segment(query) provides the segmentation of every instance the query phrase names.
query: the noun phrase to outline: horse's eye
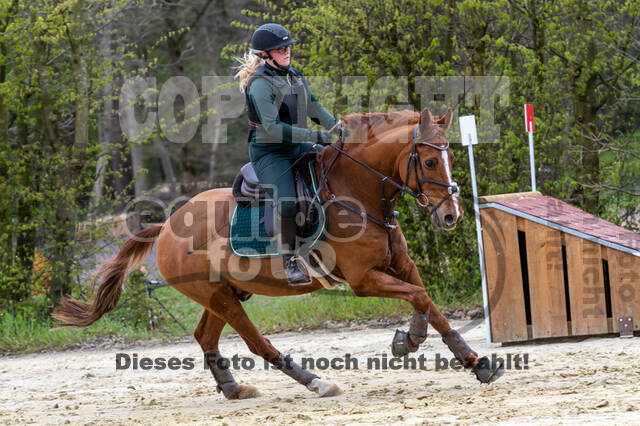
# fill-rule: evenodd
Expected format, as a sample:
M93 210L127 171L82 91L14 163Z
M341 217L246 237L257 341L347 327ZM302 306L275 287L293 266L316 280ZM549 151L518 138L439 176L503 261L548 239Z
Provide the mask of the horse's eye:
M431 169L435 168L436 164L436 160L434 159L428 159L424 161L426 167Z

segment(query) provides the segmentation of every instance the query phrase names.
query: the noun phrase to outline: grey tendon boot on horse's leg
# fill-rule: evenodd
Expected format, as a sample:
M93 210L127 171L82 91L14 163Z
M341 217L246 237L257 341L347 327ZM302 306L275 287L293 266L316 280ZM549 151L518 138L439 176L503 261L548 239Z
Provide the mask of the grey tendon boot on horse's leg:
M308 389L317 393L321 397L337 396L343 393L341 389L336 385L323 380L303 368L292 360L291 358L280 353L279 358L273 362L272 362L274 366L301 384L305 385Z
M223 357L218 350L209 350L204 353L205 360L217 384L217 388L218 392L222 392L227 399L243 399L255 397L260 395L256 387L245 385L240 385L236 382L231 373L229 360Z
M416 352L421 344L427 339L427 331L429 320L429 316L428 312L421 312L415 309L412 317L408 333L397 329L392 342L392 353L394 357L401 357L408 354L410 352Z
M468 358L470 354L474 354L477 358L477 353L471 349L459 333L455 329L451 329L442 336L443 342L447 345L458 361L466 368L471 368L472 366ZM477 360L476 365L472 368L472 372L475 373L477 379L482 383L488 384L498 379L504 373L503 362L498 360L495 365L486 357L482 357Z

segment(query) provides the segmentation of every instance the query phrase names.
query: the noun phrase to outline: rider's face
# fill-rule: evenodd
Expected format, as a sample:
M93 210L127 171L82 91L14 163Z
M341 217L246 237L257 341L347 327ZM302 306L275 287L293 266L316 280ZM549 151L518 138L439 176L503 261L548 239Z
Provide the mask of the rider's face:
M271 55L279 65L284 66L289 66L291 59L291 50L290 46L285 46L280 48L269 51Z

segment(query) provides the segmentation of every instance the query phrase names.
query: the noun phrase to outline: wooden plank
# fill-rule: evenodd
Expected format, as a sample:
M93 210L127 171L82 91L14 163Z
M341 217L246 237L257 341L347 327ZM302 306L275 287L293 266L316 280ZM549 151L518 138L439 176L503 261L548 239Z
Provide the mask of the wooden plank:
M640 258L631 255L611 248L606 248L608 257L609 274L613 323L613 332L619 332L618 322L618 318L622 316L633 316L634 330L640 330Z
M602 264L601 245L568 234L564 234L566 244L567 271L571 317L571 327L572 335L606 334L608 330L606 311L606 303L604 281L602 270Z
M530 221L525 221L526 235L527 261L528 268L533 338L568 336L568 329L566 313L562 255L561 236L559 231Z
M481 209L481 217L486 268L492 342L520 341L528 339L520 260L516 222L516 217L512 215L493 208Z
M493 202L497 202L509 200L515 200L525 198L533 198L542 197L541 193L537 191L533 192L527 192L504 194L491 195L483 196L479 196L478 199L479 204L483 204Z

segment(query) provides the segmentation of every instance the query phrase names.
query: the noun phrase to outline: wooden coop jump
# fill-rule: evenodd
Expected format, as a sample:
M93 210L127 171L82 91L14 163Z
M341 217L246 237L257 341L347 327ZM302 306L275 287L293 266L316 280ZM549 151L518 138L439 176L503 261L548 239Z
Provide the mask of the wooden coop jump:
M608 222L552 197L542 195L538 192L486 196L478 198L482 226L490 327L492 342L511 342L554 337L619 333L627 336L640 329L640 235Z

